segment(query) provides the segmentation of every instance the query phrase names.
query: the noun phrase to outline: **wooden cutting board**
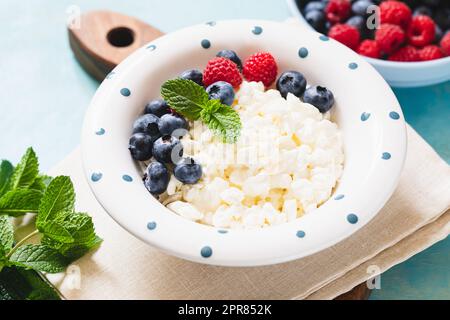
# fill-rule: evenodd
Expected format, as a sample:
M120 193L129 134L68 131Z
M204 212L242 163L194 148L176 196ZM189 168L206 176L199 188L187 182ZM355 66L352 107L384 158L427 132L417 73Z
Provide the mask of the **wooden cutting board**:
M92 11L83 14L73 23L68 26L69 39L71 48L76 58L83 68L92 76L99 81L102 81L112 69L134 51L149 42L163 35L161 31L135 18L118 13L107 11ZM347 293L336 298L336 300L367 300L370 294L370 292L365 282Z

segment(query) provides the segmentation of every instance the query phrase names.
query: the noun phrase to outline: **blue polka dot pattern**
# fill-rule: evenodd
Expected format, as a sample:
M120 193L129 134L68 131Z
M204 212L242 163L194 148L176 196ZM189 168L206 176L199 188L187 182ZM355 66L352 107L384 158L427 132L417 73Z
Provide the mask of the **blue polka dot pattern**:
M213 252L211 247L207 246L206 246L201 249L200 253L203 258L210 258L212 256Z
M328 41L329 39L329 37L324 35L322 35L318 38L323 41Z
M358 68L358 64L354 62L350 63L348 67L352 70L354 70Z
M218 230L218 233L223 234L227 234L228 232L228 230Z
M389 152L384 152L382 155L382 159L385 160L390 160L392 156L391 155Z
M157 226L156 222L149 222L147 225L148 230L155 230Z
M303 47L301 49L300 47L298 54L300 58L305 58L307 57L309 53L307 48Z
M209 40L205 39L201 41L201 46L205 49L209 49L211 46L211 42Z
M105 130L104 128L100 128L99 130L94 133L99 136L104 135L106 131Z
M255 26L252 31L253 34L258 35L262 34L263 30L263 28L259 26Z
M127 97L131 95L131 91L127 88L122 88L120 91L121 95L125 97Z
M102 179L102 175L103 177L102 173L93 173L92 172L91 179L93 182L97 182Z
M130 176L128 175L124 175L123 174L122 179L127 182L132 182L133 180L134 179Z
M370 118L371 114L366 112L365 112L363 113L362 113L361 117L361 121L365 122L366 121Z
M338 195L333 199L338 201L341 200L346 196L342 194Z
M146 47L146 49L150 51L152 51L156 50L157 47L155 47L157 46L152 44Z
M351 214L347 215L347 220L350 224L354 224L358 223L358 219L359 220L357 215L355 214Z
M297 230L296 236L299 238L303 238L307 235L306 234L304 231L300 230L298 232Z
M396 112L390 112L389 117L394 120L398 120L400 119L400 115Z

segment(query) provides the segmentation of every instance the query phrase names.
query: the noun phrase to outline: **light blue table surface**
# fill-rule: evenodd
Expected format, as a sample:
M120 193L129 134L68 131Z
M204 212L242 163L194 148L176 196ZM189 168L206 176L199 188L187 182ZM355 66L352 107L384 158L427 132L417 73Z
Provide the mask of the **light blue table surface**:
M167 32L189 25L211 20L239 18L251 18L281 20L291 16L284 0L197 0L193 1L177 0L149 0L145 1L125 0L32 0L26 1L2 0L0 6L1 36L0 53L0 111L0 157L16 161L28 146L33 146L39 155L42 169L48 169L62 159L79 144L83 115L98 84L87 75L76 62L69 48L65 24L70 6L76 5L83 11L94 9L108 9L135 16ZM382 289L372 293L372 299L450 299L450 237L383 274L382 279ZM428 141L446 161L450 163L450 81L439 85L415 89L401 89L395 90L405 113L407 121Z

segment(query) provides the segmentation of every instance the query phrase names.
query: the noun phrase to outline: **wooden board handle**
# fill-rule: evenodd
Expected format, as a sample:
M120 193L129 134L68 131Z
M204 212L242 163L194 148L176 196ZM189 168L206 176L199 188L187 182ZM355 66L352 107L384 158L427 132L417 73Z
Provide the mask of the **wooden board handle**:
M72 50L76 58L84 69L96 79L102 81L113 68L134 51L149 42L163 35L161 31L135 18L115 12L107 11L91 11L81 15L78 22L68 26L69 41Z

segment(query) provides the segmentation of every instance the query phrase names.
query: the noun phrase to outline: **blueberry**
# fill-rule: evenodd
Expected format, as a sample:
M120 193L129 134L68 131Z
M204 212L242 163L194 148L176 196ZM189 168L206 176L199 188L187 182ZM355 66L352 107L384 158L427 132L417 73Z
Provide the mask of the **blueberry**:
M213 100L215 99L220 100L221 103L224 104L231 106L234 102L235 94L234 90L231 84L228 83L223 81L219 81L212 84L206 89L210 99Z
M153 147L153 155L158 162L167 163L177 163L181 158L183 154L183 147L179 139L169 135L167 135L160 138L154 142Z
M159 128L159 123L160 119L156 116L152 114L145 114L137 119L134 123L133 126L133 133L144 133L149 135L155 139L159 137L160 135Z
M373 34L373 30L369 30L367 27L366 22L366 18L364 18L360 16L354 16L350 18L346 21L346 25L350 25L358 29L362 38L365 39L372 38Z
M293 94L298 97L301 97L305 91L307 83L306 79L301 73L294 71L287 71L282 74L279 78L277 82L277 89L285 99L289 93Z
M313 10L306 13L305 16L306 21L317 31L323 33L325 30L326 20L324 12L316 10Z
M138 161L144 161L149 160L152 156L153 141L152 137L146 134L142 133L136 133L131 136L129 142L129 146L128 148L131 154L132 158Z
M359 0L355 2L354 2L352 6L352 10L353 14L358 16L367 17L368 13L367 10L369 6L374 5L371 1L367 0Z
M187 70L183 72L180 76L181 80L182 79L190 80L201 86L203 86L203 75L201 71L194 69L190 70Z
M222 57L228 59L232 61L237 65L240 70L242 70L242 62L241 60L235 51L229 50L223 50L216 54L217 57Z
M360 16L354 16L350 18L346 21L347 26L348 25L350 25L358 29L358 30L362 30L366 25L366 19Z
M425 6L420 6L416 8L413 13L414 16L423 15L425 15L431 17L433 13L432 14L432 10L429 7Z
M163 135L171 135L173 134L176 129L177 131L177 137L181 137L185 135L188 126L186 121L183 117L176 115L170 114L166 114L160 118L159 125L159 132Z
M168 105L164 100L160 99L151 101L146 105L144 113L147 114L152 114L158 117L160 117L166 114L170 113L170 109Z
M310 11L317 10L322 11L324 10L326 5L324 2L320 1L312 1L308 3L307 3L305 7L304 8L304 13L306 13Z
M169 183L170 178L168 170L165 165L159 162L153 162L148 166L144 176L144 184L147 189L151 194L155 195L159 195L165 192Z
M325 113L331 109L334 103L334 97L332 92L325 87L317 86L312 86L306 90L304 94L303 101L312 105L316 107L321 113Z
M191 158L186 158L176 165L174 169L174 174L177 179L181 182L185 184L194 184L198 182L202 176L202 167L198 164Z

